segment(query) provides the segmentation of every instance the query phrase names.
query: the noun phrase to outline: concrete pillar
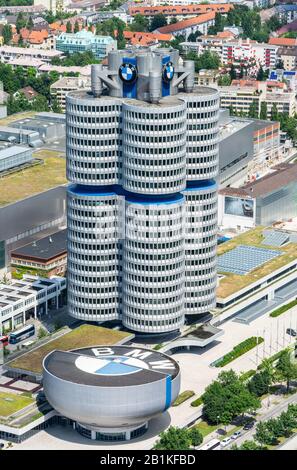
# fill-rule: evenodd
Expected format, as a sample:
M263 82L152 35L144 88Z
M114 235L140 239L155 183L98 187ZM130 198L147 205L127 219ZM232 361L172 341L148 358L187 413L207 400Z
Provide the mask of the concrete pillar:
M36 320L37 316L37 307L35 304L34 309L34 317Z
M26 313L24 310L23 315L23 326L26 322Z
M125 434L125 438L126 440L130 440L131 438L131 431L126 431Z
M275 296L275 292L276 291L272 290L268 292L268 300L273 300Z
M72 424L73 426L74 431L76 428L76 423L74 421Z
M96 431L92 430L91 433L91 438L92 440L96 440Z
M190 346L188 346L190 345L186 346L186 348L189 352L190 349Z
M48 302L46 298L45 305L45 314L48 315Z

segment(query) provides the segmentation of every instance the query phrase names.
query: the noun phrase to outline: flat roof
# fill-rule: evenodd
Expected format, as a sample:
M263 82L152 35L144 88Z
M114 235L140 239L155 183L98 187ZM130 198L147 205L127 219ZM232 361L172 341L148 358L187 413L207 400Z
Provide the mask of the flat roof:
M48 236L35 241L26 245L20 247L13 251L12 250L11 257L37 258L46 261L67 252L67 230L65 229Z
M173 379L179 372L179 367L175 360L158 351L148 349L129 346L115 346L102 348L98 347L75 350L67 352L63 351L54 351L47 356L44 361L44 369L55 376L69 382L100 387L117 387L141 385L146 383L155 382L169 375Z
M51 352L55 350L68 351L76 348L91 347L95 345L113 345L127 341L135 337L132 333L115 330L93 325L85 324L73 330L64 334L58 338L49 340L47 343L32 350L5 364L10 369L19 369L40 375L42 372L42 363L44 358Z
M20 146L12 146L0 150L0 160L4 160L4 159L30 151L32 154L32 149L28 148L30 147Z
M257 266L245 275L225 272L222 278L220 278L217 291L218 303L221 299L225 299L234 294L265 277L271 274L277 270L293 262L297 257L297 243L292 241L276 248L281 253L277 256L258 266ZM218 256L222 255L229 252L238 246L246 245L245 246L275 250L275 246L270 246L265 243L266 234L269 227L259 226L255 228L247 231L223 243L218 246Z
M274 171L257 180L256 180L238 188L234 188L230 187L221 189L219 192L222 195L228 195L238 197L247 198L254 198L264 196L284 187L293 182L297 182L297 163L283 163L273 167Z
M20 56L36 56L52 58L55 57L59 57L63 55L63 52L56 50L48 50L37 48L23 48L6 45L0 47L0 54L4 55L6 53L10 53L15 54L19 57Z

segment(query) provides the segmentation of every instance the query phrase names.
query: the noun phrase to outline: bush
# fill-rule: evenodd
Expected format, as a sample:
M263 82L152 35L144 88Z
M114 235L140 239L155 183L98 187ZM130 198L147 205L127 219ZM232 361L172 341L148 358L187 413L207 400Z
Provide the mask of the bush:
M38 331L38 339L41 339L47 336L48 334L46 330L44 328L40 327Z
M297 305L297 299L294 299L296 300L290 302L287 304L282 306L270 313L270 317L274 317L273 318L277 317L288 310Z
M228 353L222 357L222 358L215 362L215 367L222 367L226 365L247 352L255 347L256 347L257 343L260 344L265 340L261 337L250 337L237 345L233 349L233 350Z
M191 397L195 395L195 393L194 392L190 390L186 390L179 395L175 401L172 406L178 406Z

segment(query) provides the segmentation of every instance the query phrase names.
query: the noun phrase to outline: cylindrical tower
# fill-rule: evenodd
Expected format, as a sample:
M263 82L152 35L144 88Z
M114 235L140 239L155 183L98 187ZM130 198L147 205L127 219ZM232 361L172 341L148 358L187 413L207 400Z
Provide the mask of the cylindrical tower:
M186 105L184 101L174 97L162 99L157 105L134 100L125 101L123 105L123 187L128 191L139 194L160 195L176 193L185 188L186 181Z
M217 225L217 186L215 181L211 180L207 182L193 182L189 183L184 193L186 199L185 210L185 314L203 314L215 307L217 277L216 272Z
M121 102L115 98L107 96L100 99L94 99L93 95L83 91L71 93L67 97L66 120L67 144L66 142L67 158L67 177L69 181L83 185L108 185L118 183L119 179L121 156L121 139L120 128Z
M126 231L123 250L123 323L126 327L136 331L148 333L156 333L167 332L179 329L184 322L184 198L180 193L174 195L161 197L126 197Z
M219 95L217 90L205 87L196 87L192 93L183 94L187 104L187 187L184 193L186 200L185 249L185 315L204 314L215 307L217 278L216 271L217 223L217 186L214 180L218 173L218 129Z
M70 315L76 318L88 321L105 321L119 318L120 304L119 292L121 285L118 260L121 253L121 246L119 242L119 226L122 198L111 189L105 187L97 188L86 186L71 185L68 190L67 216L68 220L68 310Z

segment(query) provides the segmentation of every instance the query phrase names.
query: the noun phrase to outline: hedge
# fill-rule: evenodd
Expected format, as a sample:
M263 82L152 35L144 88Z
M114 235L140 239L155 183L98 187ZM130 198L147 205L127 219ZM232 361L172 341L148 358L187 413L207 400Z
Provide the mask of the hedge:
M179 395L175 401L172 406L178 406L187 400L191 397L195 395L194 391L188 390L186 390Z
M196 399L195 400L191 402L191 406L193 407L197 407L203 404L203 395L202 395Z
M257 344L261 344L265 340L261 337L250 337L237 345L228 353L218 360L212 364L216 367L222 367L226 365L247 352L257 346Z
M246 372L242 373L240 376L240 380L244 382L251 378L252 376L256 374L256 370L251 369Z
M270 313L270 317L277 317L288 310L297 305L297 299L296 299L293 301L289 302L289 303L282 306Z

